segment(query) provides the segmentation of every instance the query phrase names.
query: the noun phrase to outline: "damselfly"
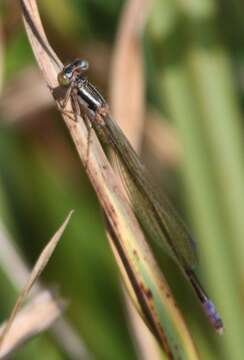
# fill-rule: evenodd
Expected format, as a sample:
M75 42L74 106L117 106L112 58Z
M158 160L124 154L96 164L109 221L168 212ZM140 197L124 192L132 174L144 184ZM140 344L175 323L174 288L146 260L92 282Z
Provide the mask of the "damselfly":
M205 292L198 280L194 271L197 262L196 249L195 244L190 235L185 225L165 194L161 194L151 182L149 174L120 128L112 119L109 110L109 106L97 89L90 83L84 75L84 71L88 70L88 62L78 59L64 67L62 71L58 74L58 81L61 86L67 87L66 97L64 102L64 106L70 97L75 111L82 111L97 134L98 137L103 144L109 145L113 152L114 157L129 198L136 216L140 223L145 233L149 238L157 241L178 265L185 276L189 281L207 316L211 323L218 332L222 332L223 328L223 323L214 305Z

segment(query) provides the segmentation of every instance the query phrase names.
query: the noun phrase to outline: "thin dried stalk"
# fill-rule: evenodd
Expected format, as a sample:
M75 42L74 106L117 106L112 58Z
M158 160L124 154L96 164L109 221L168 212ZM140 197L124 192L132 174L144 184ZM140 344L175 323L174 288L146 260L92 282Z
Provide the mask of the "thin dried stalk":
M0 220L0 264L7 277L17 291L20 291L26 283L30 275L30 270L21 256L19 251L15 248L14 243L4 226ZM91 359L91 356L88 352L85 345L82 340L68 320L63 317L58 319L49 327L49 331L54 338L67 355L69 359L77 360L80 359ZM40 292L46 291L39 279L35 284L31 291L30 298L36 295ZM11 328L9 333L14 333L13 328ZM6 341L4 343L3 348L7 347ZM27 336L23 335L26 341Z
M65 303L55 298L51 295L49 291L44 291L34 297L31 302L18 312L11 327L5 335L4 341L0 349L0 359L4 359L7 355L8 357L15 351L17 347L20 347L23 343L46 330L59 318L63 311ZM2 336L6 329L6 325L4 323L0 328L0 336Z
M46 266L56 247L69 221L73 211L71 211L62 225L47 244L44 249L41 253L34 267L24 288L20 294L13 308L10 316L2 333L0 337L0 349L3 344L6 337L15 319L18 312L28 295L35 282L36 282Z
M110 89L111 108L113 115L131 142L135 149L139 149L143 129L144 109L144 81L143 60L141 44L141 36L146 18L148 8L151 2L150 0L130 0L126 2L121 18L113 55Z

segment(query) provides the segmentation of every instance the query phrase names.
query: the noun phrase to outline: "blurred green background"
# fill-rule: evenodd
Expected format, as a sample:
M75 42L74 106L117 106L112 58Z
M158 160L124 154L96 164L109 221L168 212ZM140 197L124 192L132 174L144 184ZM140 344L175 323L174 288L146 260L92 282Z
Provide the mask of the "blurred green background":
M244 60L244 6L241 0L160 0L155 0L143 38L146 81L146 106L161 114L168 126L176 129L182 153L180 161L175 164L158 164L146 145L143 153L155 176L170 191L175 203L198 240L200 264L199 273L211 296L217 303L226 325L226 332L220 339L208 325L191 292L165 258L162 264L171 285L187 320L202 359L244 359L244 308L243 304L244 246L244 159L243 128ZM42 81L25 34L18 4L13 1L3 1L0 5L0 23L2 35L1 51L3 56L0 80L0 212L2 220L29 264L33 264L43 246L55 231L70 209L76 209L72 219L42 278L49 286L57 286L61 293L69 302L66 314L95 359L137 359L129 327L116 264L106 239L98 203L61 119ZM116 32L125 0L44 0L39 2L42 19L51 44L64 64L79 56L90 61L89 77L107 97L108 91L108 76ZM67 359L66 355L50 335L45 334L31 341L16 354L16 359ZM0 264L0 321L4 320L9 313L17 294ZM157 169L162 165L162 174Z

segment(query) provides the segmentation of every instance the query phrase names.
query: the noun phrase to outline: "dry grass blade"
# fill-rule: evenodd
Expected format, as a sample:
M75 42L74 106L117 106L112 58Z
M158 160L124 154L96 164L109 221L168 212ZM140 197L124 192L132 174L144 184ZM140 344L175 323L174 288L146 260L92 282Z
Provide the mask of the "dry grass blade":
M126 287L130 294L131 299L145 323L156 337L165 352L168 359L192 359L197 360L199 357L191 340L188 336L187 330L184 323L179 313L175 302L171 303L173 299L172 295L165 280L159 272L153 259L147 253L145 260L145 265L140 257L139 251L133 250L134 257L133 261L138 263L137 269L141 275L133 273L133 266L129 267L124 254L111 227L107 224L107 235ZM154 293L155 289L154 279L156 282L156 286L159 285L162 292L166 297L162 302L166 301L161 309L157 307L157 301L161 301L161 294ZM176 328L169 326L171 315L173 320L174 316L177 324ZM180 344L182 342L177 339L178 335L185 337L183 341L185 345L176 345L176 343ZM158 350L153 346L158 358L159 354ZM164 321L169 322L167 325L164 325ZM149 273L147 273L147 266L149 266ZM168 305L174 307L170 309L167 307ZM174 342L176 347L172 348Z
M149 119L145 123L144 135L145 137L145 145L150 152L149 157L156 159L156 166L159 167L160 162L163 166L167 166L173 169L178 167L181 163L182 151L180 144L178 140L176 130L158 113L153 111L148 113L147 118Z
M130 298L124 290L127 311L130 318L131 332L133 336L133 341L135 345L137 351L137 355L138 359L143 360L153 359L154 360L163 360L163 354L161 349L158 343L155 338L149 330L145 323L139 315L137 311L135 311L135 307Z
M55 249L68 223L73 212L71 211L64 222L48 243L40 255L36 263L24 288L20 294L13 308L10 316L2 333L0 337L0 349L3 344L9 330L20 308L25 300L33 285L37 280L47 264Z
M50 327L60 316L63 310L65 303L55 298L51 295L49 291L44 291L34 297L31 302L22 309L17 315L14 320L12 325L7 334L5 334L5 338L0 350L0 360L7 356L9 357L17 347L21 345L29 339L38 334L44 331ZM6 326L4 323L0 328L0 337L5 332Z
M150 0L130 0L126 2L121 18L114 51L112 63L112 73L110 87L111 106L113 115L135 148L138 149L140 144L143 127L144 109L144 81L143 60L141 44L141 36Z
M99 142L94 132L91 131L89 146L89 157L87 161L87 153L88 137L87 129L81 117L69 116L62 114L81 159L86 166L86 170L106 216L108 229L113 234L112 241L118 261L121 265L121 271L130 287L137 306L143 317L167 354L169 358L175 359L180 357L185 360L198 358L195 348L183 319L175 303L165 280L157 265L134 214L131 209ZM57 69L60 70L60 63L47 41L39 17L35 0L20 0L25 24L28 36L38 63L50 88L53 89L57 87ZM72 110L70 102L65 109Z

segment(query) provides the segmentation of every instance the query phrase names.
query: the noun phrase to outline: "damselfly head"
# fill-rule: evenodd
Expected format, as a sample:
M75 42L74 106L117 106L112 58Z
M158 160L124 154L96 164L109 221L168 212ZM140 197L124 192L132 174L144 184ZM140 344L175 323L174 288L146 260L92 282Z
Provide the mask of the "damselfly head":
M80 59L76 59L71 63L65 66L64 67L62 71L58 74L58 79L59 85L63 86L68 87L76 75L80 75L89 68L89 63L85 60Z

